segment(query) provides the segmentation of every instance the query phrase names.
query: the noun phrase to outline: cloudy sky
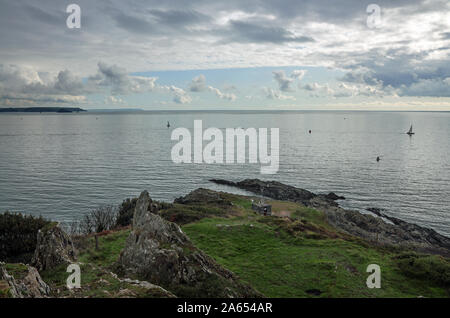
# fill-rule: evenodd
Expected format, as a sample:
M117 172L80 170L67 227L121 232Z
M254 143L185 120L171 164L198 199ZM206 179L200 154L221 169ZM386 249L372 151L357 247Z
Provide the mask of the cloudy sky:
M79 106L85 108L201 109L373 109L450 110L450 0L401 0L391 1L337 0L333 1L311 0L232 0L222 1L206 0L136 1L108 0L102 1L0 0L0 107L39 106ZM65 24L69 14L65 10L71 2L81 7L81 27L71 29Z

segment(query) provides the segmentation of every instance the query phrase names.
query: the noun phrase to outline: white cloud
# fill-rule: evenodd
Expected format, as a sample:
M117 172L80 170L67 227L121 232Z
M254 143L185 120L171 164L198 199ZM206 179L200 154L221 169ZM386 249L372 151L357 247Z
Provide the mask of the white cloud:
M225 99L231 101L235 101L237 97L236 96L235 94L231 93L224 93L222 92L218 89L211 86L208 86L208 90L212 92L218 97L221 99Z
M290 77L286 76L285 72L282 70L278 70L280 71L273 71L273 75L275 80L278 84L279 85L279 89L284 92L288 92L293 91L291 85L294 81L294 79Z
M296 79L300 81L300 79L301 81L306 74L308 72L305 70L295 70L291 73L291 77Z
M227 100L232 101L234 101L238 98L235 94L231 93L225 93L223 92L219 89L209 85L207 87L206 82L206 78L202 73L201 75L194 77L191 82L189 86L189 90L192 92L201 92L206 90L210 92L213 92L218 98ZM236 89L233 85L227 87L227 89L231 90Z
M120 97L114 96L109 96L105 98L105 104L122 104L124 102Z
M89 84L97 88L108 88L111 90L111 94L115 95L124 94L137 93L150 92L155 89L155 81L158 79L154 77L129 76L125 68L114 65L109 65L100 61L98 64L98 70L96 74L88 78Z
M277 71L273 71L273 76L275 80L278 84L280 90L284 92L291 92L295 90L291 87L295 80L301 81L308 71L304 70L294 70L288 77L286 74L283 70L279 70Z
M270 99L285 100L295 100L295 98L294 96L286 95L283 94L279 91L275 90L271 88L264 87L263 89L264 95L265 93L266 98Z
M190 91L195 92L200 92L205 90L206 88L206 79L204 75L202 74L200 74L200 75L193 78L190 84Z
M160 89L164 91L165 90L173 93L173 101L178 104L188 104L192 102L192 98L182 89L178 87L171 85L173 86L161 86Z
M45 96L73 96L82 99L95 92L113 96L145 93L159 90L156 76L152 78L128 75L135 72L167 70L198 70L228 68L283 66L326 67L333 71L342 71L348 74L340 80L348 85L331 84L326 88L308 90L302 82L299 88L313 95L340 97L370 96L374 97L399 96L449 97L447 81L450 76L450 2L446 0L378 0L382 12L383 26L377 29L369 29L365 22L367 18L366 5L358 0L347 0L335 6L324 0L310 1L287 1L284 5L268 0L250 0L244 4L240 0L187 2L176 0L170 5L156 0L126 2L118 0L108 1L108 8L88 0L76 2L82 7L82 30L68 30L65 26L66 15L53 0L37 4L31 0L22 0L20 6L5 0L0 5L0 60L4 64L0 72L0 94L44 101ZM277 70L273 75L277 84L278 93L268 94L275 98L298 88L296 81L304 81L305 70L294 70L291 75ZM168 94L174 95L177 103L193 101L188 94L168 90ZM188 91L208 91L206 82L199 76L197 86L184 87ZM232 99L231 95L222 87L215 93L218 98ZM312 78L321 86L327 85L322 74L320 78ZM62 98L51 98L55 104L69 99ZM99 59L105 63L95 65ZM242 96L255 92L242 92ZM0 97L0 104L7 102ZM80 78L89 78L87 83ZM308 75L314 76L312 69Z
M40 73L33 68L16 65L6 65L0 64L0 105L11 106L32 105L50 104L53 105L71 103L82 103L86 101L86 96L84 96L88 91L83 85L82 81L67 70L61 71L55 76L44 73Z
M308 83L303 85L299 85L299 89L307 91L309 92L309 96L313 97L317 97L330 96L334 94L334 90L330 88L328 84L320 84L316 82L312 82L314 83Z

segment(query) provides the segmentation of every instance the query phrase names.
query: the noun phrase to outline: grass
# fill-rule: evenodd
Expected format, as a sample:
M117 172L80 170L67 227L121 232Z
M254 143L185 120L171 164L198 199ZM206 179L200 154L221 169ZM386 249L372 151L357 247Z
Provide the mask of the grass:
M194 204L187 205L181 204L173 204L172 206L162 210L159 212L162 217L167 220L179 224L185 224L197 221L204 218L215 216L225 216L226 212L222 209L218 207L214 206Z
M4 267L8 273L9 274L13 276L13 277L17 279L21 279L26 278L24 277L28 275L28 269L26 265L22 264L10 263L6 263L4 266Z
M176 216L181 222L183 230L195 245L211 256L220 264L237 274L241 279L268 297L450 297L450 261L439 256L424 255L403 251L398 248L375 246L358 238L339 232L328 224L323 213L292 202L270 201L274 214L289 214L289 218L260 216L252 211L250 197L222 193L221 195L232 203L231 207L187 205L176 204L161 212ZM55 297L159 297L164 295L156 290L147 290L139 286L120 281L111 273L130 232L129 228L98 236L99 249L95 249L95 237L83 237L76 241L81 269L82 290L69 291L65 286L68 275L65 266L41 273L42 278L51 286ZM366 282L369 275L366 271L368 264L378 264L381 268L381 289L367 289ZM26 266L18 264L6 264L6 271L21 279L27 274ZM0 280L0 297L8 297L9 292Z
M98 239L99 250L96 250L95 245L95 238L92 236L86 238L81 242L79 242L78 250L79 250L78 260L82 263L88 263L105 268L111 268L114 263L116 262L121 251L125 246L126 240L130 233L130 229L113 232L107 235L99 236Z
M10 288L8 284L5 281L1 280L0 281L0 299L3 298L9 298L11 297Z
M327 224L322 213L291 203L272 202L273 212L291 210L294 220L256 216L250 212L245 216L230 218L213 218L203 219L195 223L184 225L183 229L195 244L224 266L233 271L267 297L317 297L358 297L449 297L449 285L444 286L436 281L430 281L425 275L415 276L407 273L395 251L391 249L371 246L361 240L337 232ZM370 273L366 273L368 264L378 264L381 268L381 289L369 289L366 285L366 280ZM442 267L448 266L449 262L441 258L433 258L435 267L438 263Z
M78 260L80 265L81 275L81 289L68 290L66 287L66 281L70 274L66 272L66 266L61 266L55 269L45 271L41 273L42 279L51 286L54 296L63 297L90 297L99 298L122 297L131 297L146 298L161 297L165 294L155 288L149 290L138 285L121 281L110 273L113 268L113 264L117 261L120 253L125 246L126 239L130 233L129 228L98 237L99 249L95 249L95 237L80 238L77 243L79 250Z

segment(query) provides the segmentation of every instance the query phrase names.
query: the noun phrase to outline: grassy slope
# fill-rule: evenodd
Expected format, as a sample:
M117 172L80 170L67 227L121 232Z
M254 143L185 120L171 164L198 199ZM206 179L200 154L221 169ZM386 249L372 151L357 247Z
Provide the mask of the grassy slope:
M321 297L449 297L447 284L447 289L423 278L427 275L417 278L408 277L398 266L397 254L394 250L370 247L363 241L338 233L326 224L323 214L314 210L305 208L293 203L279 202L272 202L274 212L286 211L291 213L291 217L298 219L298 222L288 222L276 217L259 217L249 210L249 204L240 198L235 201L246 213L239 217L227 218L208 218L195 223L185 225L183 229L197 246L213 257L221 264L233 271L265 295L271 297L314 297L313 290L321 290ZM367 289L366 284L367 276L366 269L369 264L379 264L382 270L382 289ZM434 256L433 261L445 262L439 258Z
M294 221L277 217L261 217L252 212L249 198L228 194L222 195L234 203L233 208L219 213L216 207L203 207L198 211L202 219L184 225L183 229L193 242L197 246L265 295L269 297L317 297L313 290L321 291L320 297L450 297L450 263L440 257L434 256L423 257L406 253L393 249L370 246L362 240L338 232L326 223L324 215L312 209L305 208L294 203L275 201L271 202L273 210L276 214L289 214ZM93 237L82 238L78 244L82 275L82 289L71 292L65 288L66 280L69 274L62 268L41 273L42 277L52 288L56 297L157 297L162 296L156 291L149 292L138 286L121 282L110 274L131 230L125 229L99 237L99 250L95 250L95 242ZM366 280L369 274L365 272L368 264L380 264L382 273L382 289L367 289ZM179 205L172 208L166 216L171 218L188 210L189 218L194 219L197 208ZM23 266L8 264L7 269L14 275L21 276L25 275ZM131 295L121 295L120 291L125 289L131 291ZM205 208L211 208L211 212L205 213Z

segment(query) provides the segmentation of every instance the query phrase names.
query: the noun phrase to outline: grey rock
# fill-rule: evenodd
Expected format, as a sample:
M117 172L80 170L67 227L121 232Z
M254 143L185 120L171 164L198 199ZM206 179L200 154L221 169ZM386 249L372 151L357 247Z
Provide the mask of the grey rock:
M157 285L152 284L146 281L132 280L128 278L126 278L120 281L139 286L155 293L157 292L165 297L170 298L175 298L176 296L172 294L172 293Z
M63 264L67 265L76 262L76 252L72 241L68 235L57 225L53 224L53 225L43 229L38 232L36 249L31 264L40 271L42 270L51 269Z
M324 196L324 197L330 200L345 200L345 197L344 196L340 196L334 193L335 192L331 192Z
M378 216L383 217L384 217L384 213L382 213L386 210L384 209L378 208L372 207L371 208L367 208L366 210L373 213Z
M147 191L143 191L137 202L133 219L132 231L127 239L125 247L120 256L117 268L120 273L126 276L150 282L171 291L177 296L186 297L257 297L261 295L250 287L239 282L233 273L217 264L214 260L195 247L179 226L174 223L165 220L156 214L157 211L149 211L152 201Z
M221 180L213 179L212 182L240 188L278 200L283 200L297 202L324 212L329 223L341 231L381 244L394 245L406 247L422 252L438 254L449 257L450 255L450 238L444 236L431 229L407 222L384 214L382 209L372 208L366 209L379 217L341 208L335 200L345 199L331 192L327 195L317 195L309 191L273 181L263 181L256 179L248 179L237 183L225 180ZM385 222L382 218L389 220L392 224Z
M264 181L257 179L246 179L242 181L236 183L229 181L217 179L212 179L209 181L219 184L225 184L229 186L233 186L242 189L261 195L269 197L277 200L281 200L298 202L307 204L306 203L317 195L309 191L291 186L275 181Z
M327 205L320 205L318 209L324 211L329 223L335 227L347 233L381 244L403 246L422 252L438 254L445 256L450 256L450 239L442 235L431 229L423 227L381 214L380 215L394 223L392 224L385 222L382 218L373 216L368 214L363 214L357 211L349 210Z
M0 263L0 280L4 280L9 287L9 293L12 298L39 298L48 297L51 291L49 286L43 281L35 267L21 264L20 266L26 267L28 272L24 277L18 277L16 278L9 274L5 268L4 263Z
M223 206L230 206L232 205L231 201L225 199L219 194L221 193L208 189L200 188L191 192L184 197L180 197L174 200L174 203L185 204L215 204Z

